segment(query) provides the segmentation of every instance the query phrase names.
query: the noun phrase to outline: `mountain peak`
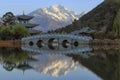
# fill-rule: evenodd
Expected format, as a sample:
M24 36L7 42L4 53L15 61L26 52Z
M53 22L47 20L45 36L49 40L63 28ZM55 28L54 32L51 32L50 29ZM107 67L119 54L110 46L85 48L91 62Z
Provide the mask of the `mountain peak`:
M40 25L39 28L36 29L42 29L42 31L54 30L59 28L64 27L70 24L72 24L72 23L74 20L79 18L79 14L78 16L74 11L71 11L67 8L61 5L55 5L45 8L41 9L41 8L35 11L34 11L28 15L34 16L34 19L31 21Z
M61 5L57 5L59 4L55 5L45 8L43 9L47 10L51 12L55 12L59 13L60 11L60 13L69 12L69 9Z
M61 5L57 4L50 7L55 8L57 8L67 10L69 9Z
M63 9L64 6L57 4L52 6L53 7L57 7L58 8L62 7Z

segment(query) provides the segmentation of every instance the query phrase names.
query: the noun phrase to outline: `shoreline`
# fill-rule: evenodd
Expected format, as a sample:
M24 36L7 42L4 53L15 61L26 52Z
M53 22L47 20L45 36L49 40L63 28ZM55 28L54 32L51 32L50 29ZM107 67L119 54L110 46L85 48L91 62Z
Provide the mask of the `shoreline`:
M21 47L21 40L0 40L0 47Z
M109 45L110 46L115 45L119 45L120 44L120 40L118 39L113 40L109 39L94 39L92 40L88 43L83 45L88 45L97 46L101 45L99 46L105 45ZM22 43L21 40L0 40L0 47L21 47Z
M90 45L119 45L120 44L120 40L118 39L110 40L112 39L94 39L90 41L89 44Z

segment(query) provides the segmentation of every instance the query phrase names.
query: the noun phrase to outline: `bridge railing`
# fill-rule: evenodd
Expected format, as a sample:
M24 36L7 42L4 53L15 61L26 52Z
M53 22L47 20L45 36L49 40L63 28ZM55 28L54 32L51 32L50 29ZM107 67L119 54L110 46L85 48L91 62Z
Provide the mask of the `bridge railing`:
M77 39L81 40L88 41L92 40L92 38L88 36L81 36L69 34L44 34L40 35L36 35L22 38L22 41L33 39L44 38L51 38L52 37L57 38L61 38L64 37L62 38L66 37L72 39Z

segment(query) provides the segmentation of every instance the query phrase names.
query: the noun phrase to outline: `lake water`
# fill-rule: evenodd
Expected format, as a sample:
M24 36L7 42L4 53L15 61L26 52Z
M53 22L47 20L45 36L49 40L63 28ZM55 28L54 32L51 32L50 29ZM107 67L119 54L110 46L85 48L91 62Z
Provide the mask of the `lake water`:
M36 49L35 51L29 49L21 48L9 48L1 47L0 50L0 80L119 80L120 78L120 52L119 48L115 47L105 46L99 46L101 47L95 46L86 46L82 47L77 49L79 49L77 52L74 50L69 53L66 51L68 53L62 52L60 54L60 50L57 54L57 50L56 50L55 54L53 50L46 52L44 51L40 53L39 50Z

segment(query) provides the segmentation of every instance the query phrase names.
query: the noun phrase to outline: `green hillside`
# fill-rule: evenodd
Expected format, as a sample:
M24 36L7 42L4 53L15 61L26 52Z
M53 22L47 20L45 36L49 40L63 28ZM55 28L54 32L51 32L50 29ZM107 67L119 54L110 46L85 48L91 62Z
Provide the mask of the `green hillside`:
M72 24L60 29L58 29L54 32L61 32L63 31L68 33L72 32L76 30L78 30L84 27L89 27L93 29L97 29L95 30L100 31L107 33L105 32L111 32L113 29L114 21L119 11L120 7L120 0L113 0L115 1L111 0L107 0L105 1L99 5L91 11L82 17L78 20L75 20Z

